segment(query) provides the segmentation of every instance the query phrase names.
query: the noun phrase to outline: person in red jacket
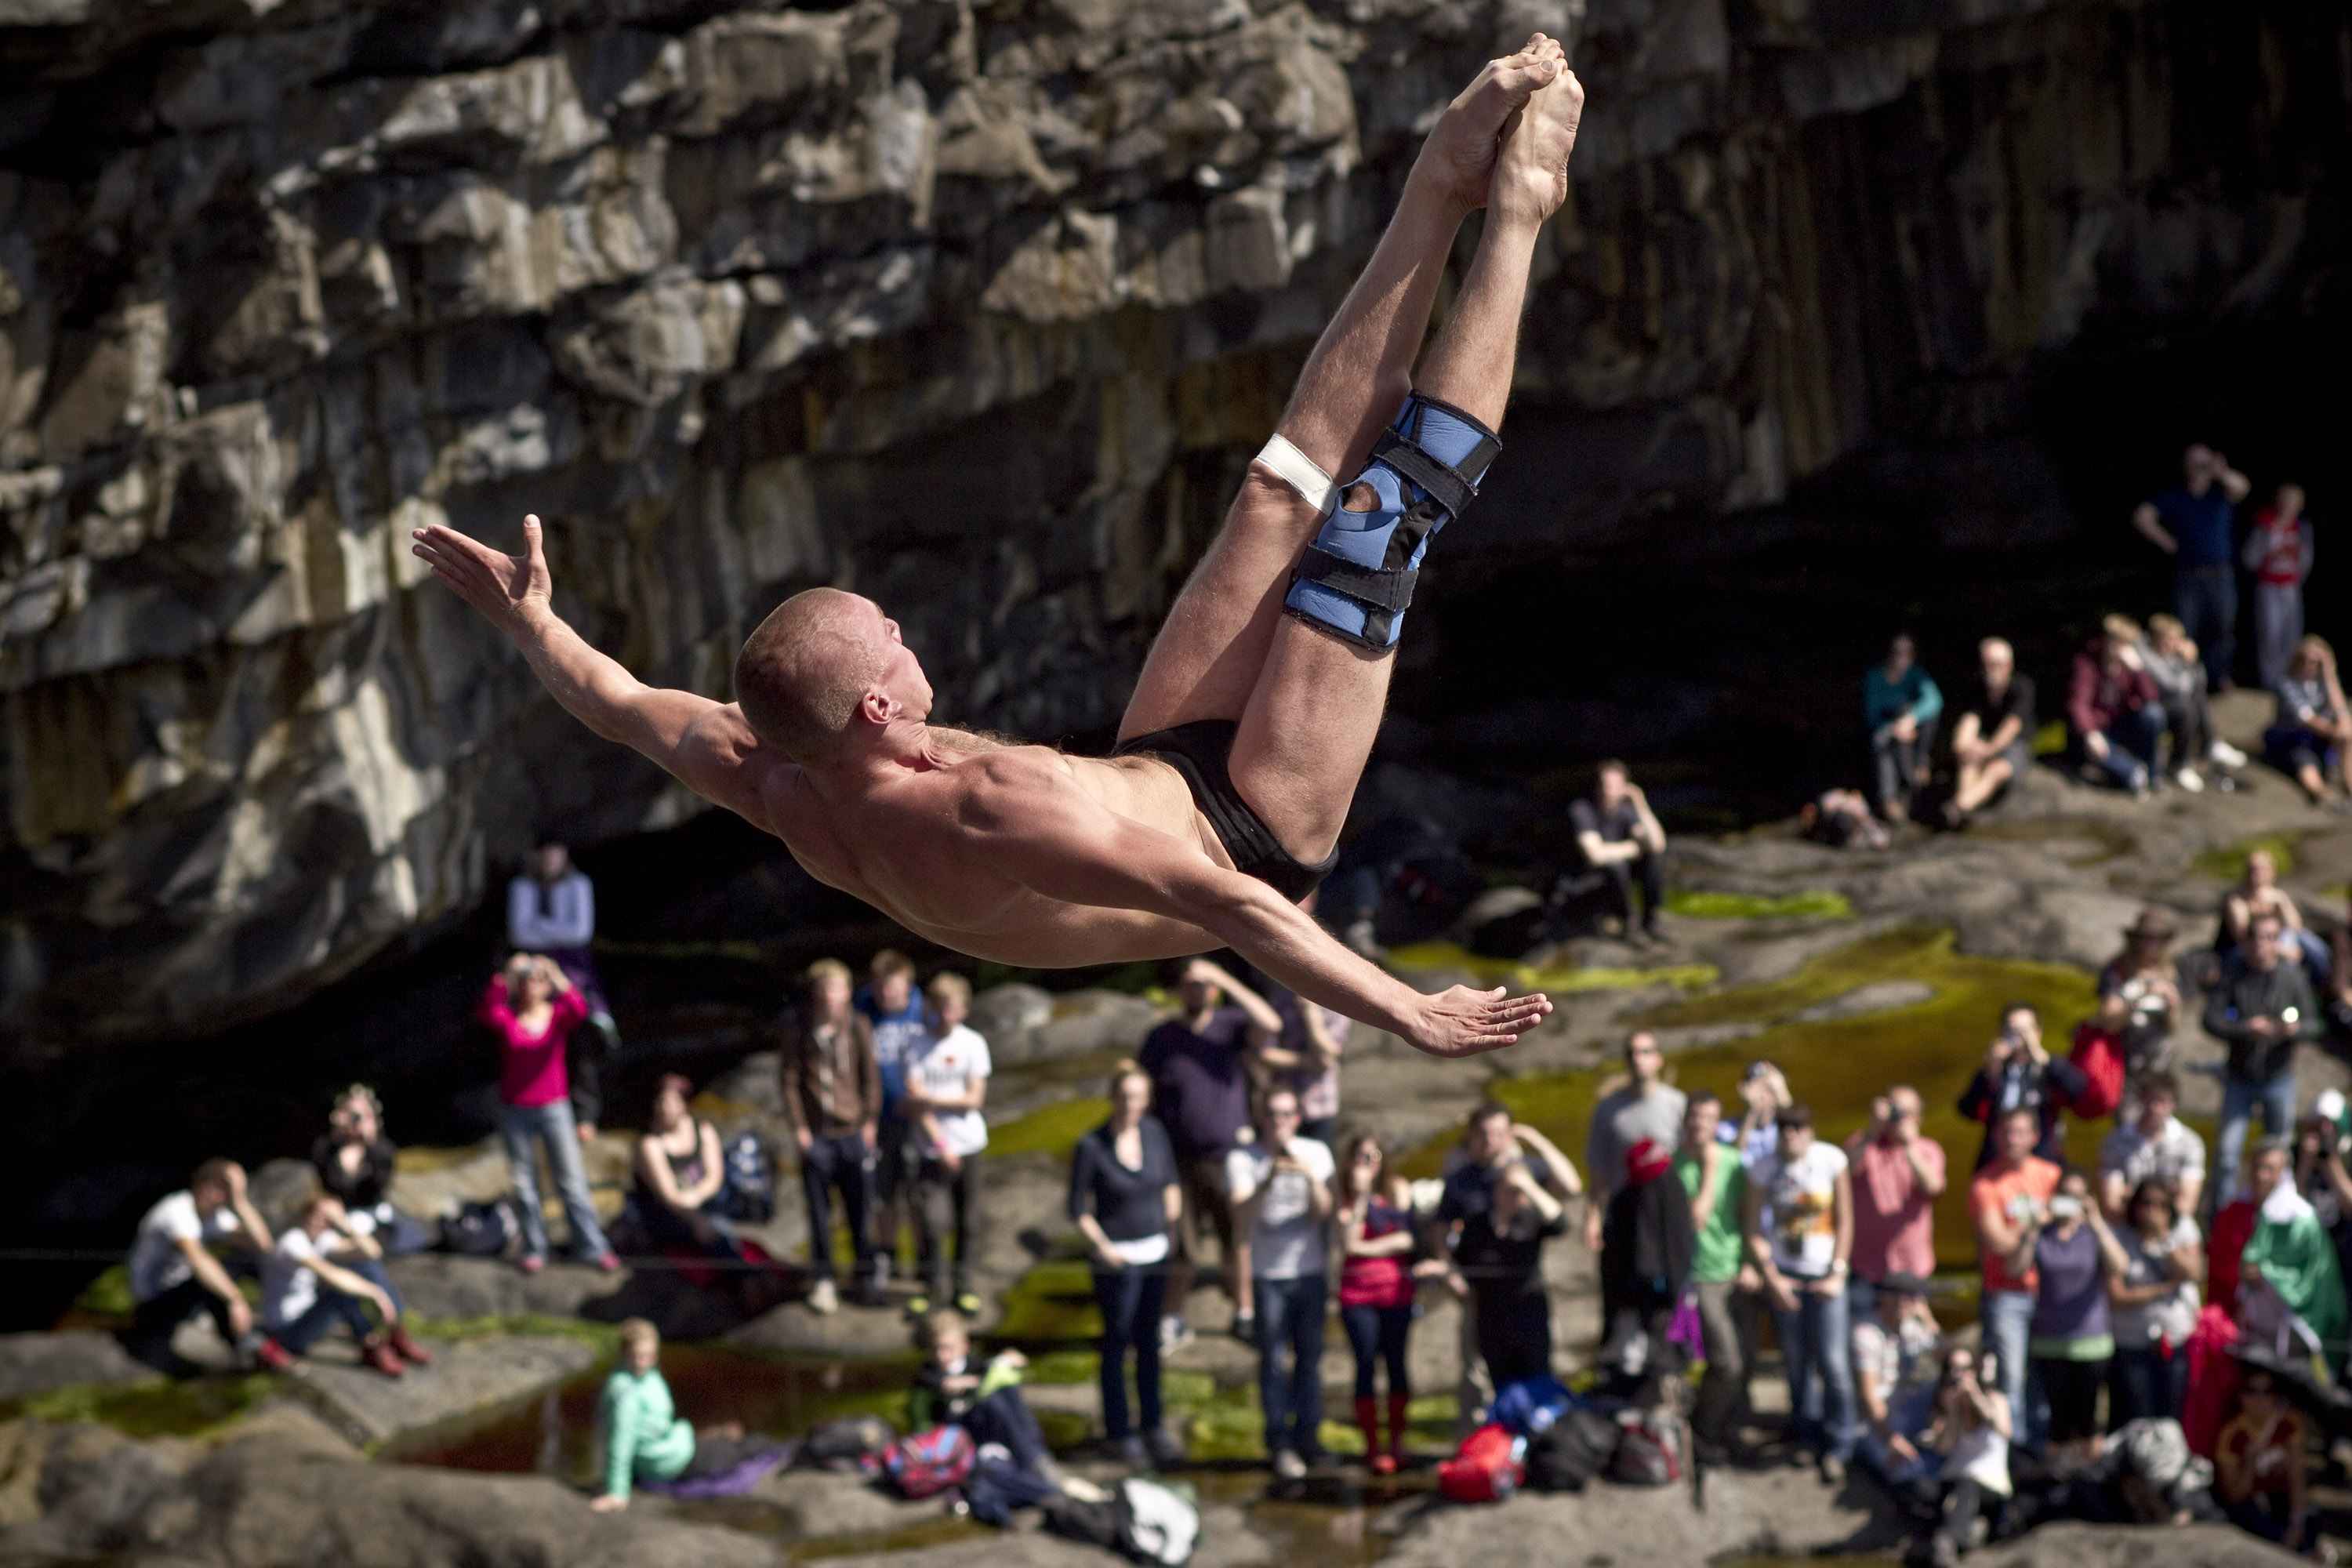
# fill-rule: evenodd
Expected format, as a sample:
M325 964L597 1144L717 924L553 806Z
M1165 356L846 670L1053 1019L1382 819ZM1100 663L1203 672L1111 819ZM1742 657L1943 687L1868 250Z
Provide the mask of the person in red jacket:
M2137 653L2137 628L2122 616L2108 616L2100 636L2075 657L2066 702L2071 740L2079 763L2094 768L2138 797L2146 795L2151 786L2158 742L2166 728L2159 690Z
M2303 514L2305 498L2300 486L2289 483L2278 486L2273 505L2258 511L2242 546L2242 563L2253 575L2257 658L2262 687L2274 692L2287 672L2294 647L2305 633L2304 587L2314 564L2314 534L2310 520Z

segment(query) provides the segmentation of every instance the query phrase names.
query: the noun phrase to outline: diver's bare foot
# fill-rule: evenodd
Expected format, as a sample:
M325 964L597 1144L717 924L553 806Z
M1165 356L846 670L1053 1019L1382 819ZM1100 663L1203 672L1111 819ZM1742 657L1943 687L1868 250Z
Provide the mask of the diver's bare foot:
M1540 89L1566 72L1564 50L1558 42L1538 32L1516 54L1490 61L1443 112L1423 146L1415 169L1465 211L1486 202L1496 159L1496 150L1507 121Z
M1531 95L1505 127L1488 200L1497 217L1541 224L1564 205L1568 192L1568 167L1584 106L1584 89L1573 72L1563 68L1553 80Z

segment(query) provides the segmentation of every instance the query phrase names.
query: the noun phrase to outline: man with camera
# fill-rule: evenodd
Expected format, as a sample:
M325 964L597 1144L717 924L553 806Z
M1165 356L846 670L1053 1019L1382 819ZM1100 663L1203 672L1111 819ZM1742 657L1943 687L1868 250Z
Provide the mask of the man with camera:
M1251 1280L1267 1452L1277 1475L1287 1481L1301 1479L1318 1458L1321 1413L1319 1367L1326 1309L1325 1230L1333 1210L1334 1160L1327 1145L1299 1134L1299 1097L1288 1087L1276 1086L1261 1100L1257 1138L1226 1153L1226 1183L1235 1209L1236 1275Z
M2217 1152L2221 1167L2221 1202L2227 1204L2240 1189L2245 1140L2253 1110L2261 1107L2266 1135L2284 1136L2292 1132L2296 1098L2293 1058L2298 1043L2319 1039L2325 1025L2300 958L2301 947L2275 909L2264 909L2252 919L2240 965L2226 973L2210 995L2202 1021L2206 1032L2227 1047Z
M2000 1146L2000 1119L2020 1109L2033 1113L2038 1130L2032 1152L2043 1161L2060 1160L2063 1144L2059 1132L2060 1108L2087 1088L2086 1077L2071 1061L2053 1056L2043 1045L2038 1016L2030 1005L2013 1001L2003 1011L2000 1031L1989 1047L1984 1066L1975 1074L1958 1104L1961 1114L1988 1127L1975 1166L1980 1173L1993 1162Z
M1933 1207L1946 1188L1946 1158L1942 1147L1921 1131L1924 1104L1916 1089L1899 1084L1874 1100L1871 1127L1849 1143L1854 1207L1852 1283L1853 1314L1857 1320L1868 1316L1878 1284L1896 1275L1926 1277L1934 1274Z

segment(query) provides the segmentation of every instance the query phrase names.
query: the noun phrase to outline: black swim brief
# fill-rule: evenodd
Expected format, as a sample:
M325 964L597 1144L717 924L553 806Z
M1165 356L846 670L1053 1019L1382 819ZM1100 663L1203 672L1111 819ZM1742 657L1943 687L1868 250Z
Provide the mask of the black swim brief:
M1119 742L1111 754L1115 757L1139 754L1155 756L1170 764L1184 778L1198 810L1207 818L1238 870L1262 879L1294 904L1307 896L1330 871L1338 858L1336 851L1312 866L1293 857L1235 789L1229 773L1228 758L1239 725L1227 720L1199 721Z

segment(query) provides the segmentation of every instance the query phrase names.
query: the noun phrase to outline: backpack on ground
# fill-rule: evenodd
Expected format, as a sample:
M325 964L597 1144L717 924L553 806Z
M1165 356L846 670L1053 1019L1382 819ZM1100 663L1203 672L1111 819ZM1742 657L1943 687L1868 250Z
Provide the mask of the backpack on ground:
M722 1217L751 1224L767 1224L774 1218L776 1207L777 1161L766 1140L754 1131L744 1131L726 1142L722 1148L723 1185L717 1207Z
M1113 1552L1120 1551L1120 1535L1125 1514L1124 1502L1116 1495L1101 1500L1076 1498L1065 1494L1050 1498L1042 1505L1045 1528L1051 1533L1074 1542Z
M944 1426L902 1437L884 1452L879 1464L883 1475L902 1497L917 1501L963 1484L973 1469L978 1452L969 1433L961 1426Z
M1682 1426L1669 1411L1643 1408L1622 1411L1616 1418L1621 1432L1608 1471L1611 1479L1628 1486L1664 1487L1681 1479L1685 1472Z
M440 1249L463 1256L503 1257L520 1238L523 1228L512 1197L467 1202L440 1221Z
M1508 1384L1497 1393L1490 1410L1490 1419L1516 1435L1531 1438L1549 1426L1574 1403L1574 1396L1563 1383L1547 1373Z
M1526 1484L1538 1491L1579 1491L1610 1468L1621 1437L1621 1426L1612 1417L1587 1408L1570 1407L1543 1432L1529 1439L1525 1460Z
M1160 1481L1130 1477L1120 1483L1117 1495L1120 1511L1120 1533L1115 1548L1134 1562L1171 1567L1187 1563L1195 1549L1201 1530L1198 1507L1190 1497Z
M898 1436L888 1422L877 1416L843 1417L820 1424L810 1431L801 1445L800 1462L808 1467L836 1470L854 1470L867 1467L869 1458L878 1469L878 1457L894 1444Z
M1526 1443L1499 1424L1488 1423L1467 1436L1454 1456L1439 1466L1439 1489L1449 1500L1465 1504L1502 1501L1517 1491L1526 1478L1522 1460Z

